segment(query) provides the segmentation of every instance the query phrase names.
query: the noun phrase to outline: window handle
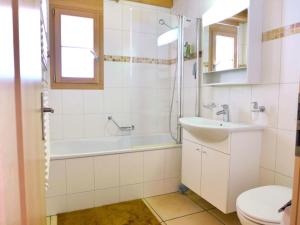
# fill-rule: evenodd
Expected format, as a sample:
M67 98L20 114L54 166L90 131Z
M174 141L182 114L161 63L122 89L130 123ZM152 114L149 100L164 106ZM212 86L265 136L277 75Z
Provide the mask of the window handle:
M95 57L93 58L98 61L99 60L99 56L96 54L94 50L90 50L91 54Z

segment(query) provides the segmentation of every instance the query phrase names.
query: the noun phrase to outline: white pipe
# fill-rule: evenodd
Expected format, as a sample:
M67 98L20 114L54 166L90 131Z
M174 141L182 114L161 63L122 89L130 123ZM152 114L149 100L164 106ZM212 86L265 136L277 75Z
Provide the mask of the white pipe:
M184 16L180 15L179 18L179 22L178 31L179 29L178 36L178 44L177 69L177 80L178 84L177 89L178 107L177 124L177 143L182 143L182 128L179 122L179 120L183 115L183 89L184 85L183 85L184 65L184 56L183 52L184 40Z
M201 18L197 18L196 37L196 42L197 40L196 47L196 53L197 57L196 62L196 72L197 86L196 99L197 97L196 108L196 116L199 117L201 116L201 95L202 77L202 20Z

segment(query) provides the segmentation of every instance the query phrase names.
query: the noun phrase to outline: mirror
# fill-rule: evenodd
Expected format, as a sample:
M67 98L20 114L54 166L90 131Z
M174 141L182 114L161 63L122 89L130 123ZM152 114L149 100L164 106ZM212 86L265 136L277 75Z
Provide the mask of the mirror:
M246 9L233 16L224 20L210 25L203 28L203 73L214 72L236 69L247 68L247 61L248 33L248 9Z

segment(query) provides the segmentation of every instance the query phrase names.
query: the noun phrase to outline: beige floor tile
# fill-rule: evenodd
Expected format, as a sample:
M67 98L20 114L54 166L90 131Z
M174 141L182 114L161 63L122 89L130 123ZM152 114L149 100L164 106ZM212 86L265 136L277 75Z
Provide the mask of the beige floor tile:
M156 218L161 224L162 222L162 220L159 216L153 209L145 199L143 199L143 201L145 204Z
M203 211L203 209L191 200L186 196L179 193L171 193L173 194L169 194L160 196L151 197L146 199L146 200L150 205L158 214L162 219L164 221L176 218L195 213Z
M208 213L206 212L200 212L202 213L198 213L191 215L187 216L172 220L166 222L167 225L222 225L222 223L214 217Z
M50 222L50 217L47 217L46 220L47 221L47 225L51 225Z
M185 193L188 197L189 198L192 200L201 207L206 210L212 209L216 208L215 207L205 200L199 196L195 193L189 190Z
M51 225L57 225L57 216L51 216Z
M212 209L214 210L209 210L209 214L210 213L216 217L220 220L226 225L241 225L241 224L238 218L236 213L224 214L219 210L217 209Z

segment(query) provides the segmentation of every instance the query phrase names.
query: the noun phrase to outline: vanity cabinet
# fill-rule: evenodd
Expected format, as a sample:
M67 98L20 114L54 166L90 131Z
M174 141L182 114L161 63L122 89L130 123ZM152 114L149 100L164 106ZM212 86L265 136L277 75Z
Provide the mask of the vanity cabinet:
M259 171L261 144L261 131L251 131L235 133L231 133L226 140L216 143L211 143L195 137L188 132L184 130L183 134L182 157L182 183L197 194L209 202L224 213L230 213L236 211L235 204L237 196L245 191L258 186L259 180Z

